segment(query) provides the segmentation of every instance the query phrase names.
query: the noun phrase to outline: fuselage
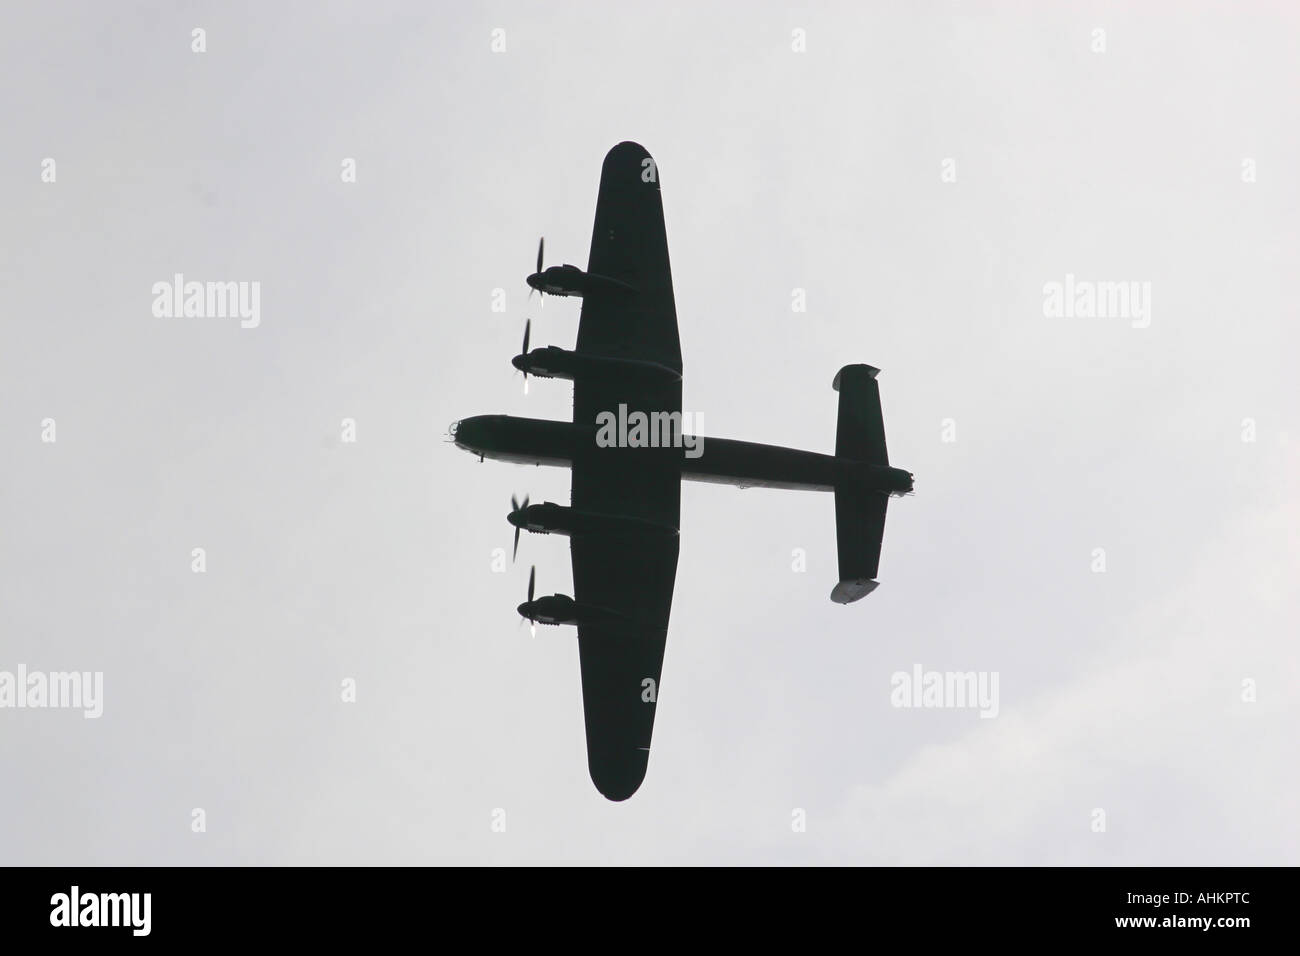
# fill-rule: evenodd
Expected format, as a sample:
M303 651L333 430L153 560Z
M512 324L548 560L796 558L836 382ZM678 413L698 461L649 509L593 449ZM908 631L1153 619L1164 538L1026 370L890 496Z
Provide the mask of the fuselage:
M748 487L822 491L834 491L838 484L900 497L912 491L912 474L902 469L879 466L814 452L736 440L686 435L681 447L649 447L621 448L618 452L646 457L647 462L668 459L676 463L683 479ZM569 422L523 418L501 415L482 415L461 420L453 425L452 434L456 446L481 457L515 463L569 467L578 456L611 451L596 444L596 429Z

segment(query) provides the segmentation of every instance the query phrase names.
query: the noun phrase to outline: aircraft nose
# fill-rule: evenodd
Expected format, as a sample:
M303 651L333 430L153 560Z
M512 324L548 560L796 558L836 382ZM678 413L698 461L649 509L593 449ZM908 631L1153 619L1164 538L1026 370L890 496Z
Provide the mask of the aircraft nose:
M491 433L488 421L492 416L475 416L466 419L462 419L454 423L453 440L457 446L463 449L472 451L483 448Z
M512 511L507 514L507 520L510 525L517 527L522 527L522 517L519 513Z
M511 362L514 367L520 371L524 372L528 372L529 370L526 363L526 357L523 353L512 358Z
M528 286L534 289L540 289L541 272L531 274L525 279Z

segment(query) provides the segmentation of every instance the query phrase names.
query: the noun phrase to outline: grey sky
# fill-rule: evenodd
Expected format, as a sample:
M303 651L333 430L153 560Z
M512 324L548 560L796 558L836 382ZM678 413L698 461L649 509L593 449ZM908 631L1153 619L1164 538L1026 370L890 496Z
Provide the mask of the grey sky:
M1286 4L900 4L177 4L7 3L0 15L0 209L0 669L103 671L105 712L0 709L0 862L26 864L713 862L1204 864L1300 863L1296 817L1300 500L1296 389L1300 29ZM534 561L541 591L572 592L566 539L525 537L517 566L493 573L511 493L568 503L568 472L478 462L443 441L449 421L481 412L567 418L569 385L538 381L525 398L510 363L529 315L535 344L574 345L577 300L524 301L538 234L547 235L548 262L585 265L601 159L621 139L643 142L660 168L685 367L685 404L709 434L831 451L835 427L834 371L851 361L878 365L892 462L916 473L917 496L890 503L878 591L856 605L837 607L832 497L687 484L679 571L649 774L636 797L610 805L587 779L576 643L570 630L518 628L515 611ZM891 707L890 676L919 662L925 669L999 672L1000 714ZM180 272L192 279L261 282L261 320L154 317L151 286ZM1150 327L1122 318L1046 318L1043 286L1076 279L1151 283ZM341 419L356 419L357 442L340 443ZM194 547L207 549L207 573L191 573ZM207 53L191 52L193 28L206 29Z

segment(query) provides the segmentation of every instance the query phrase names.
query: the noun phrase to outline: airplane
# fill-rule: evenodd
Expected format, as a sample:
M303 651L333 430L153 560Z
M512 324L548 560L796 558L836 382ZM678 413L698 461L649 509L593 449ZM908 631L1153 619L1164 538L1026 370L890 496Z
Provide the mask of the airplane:
M512 502L507 521L514 527L516 552L520 530L569 535L575 596L534 597L535 566L519 614L532 624L577 626L589 774L598 791L611 801L624 801L638 790L646 774L679 552L681 480L833 493L835 508L839 579L829 595L839 605L855 602L875 590L888 499L913 493L914 475L889 464L876 368L859 363L842 367L831 384L840 395L834 455L735 440L681 435L682 361L658 170L642 145L624 141L610 150L603 162L587 271L568 265L542 270L542 245L528 286L541 293L583 298L576 349L528 348L531 321L526 325L523 350L511 363L526 374L573 380L573 422L486 415L461 419L449 429L454 445L479 457L521 464L557 466L571 469L571 504ZM629 430L625 442L602 441L598 422L623 406L659 424L666 441L653 443Z

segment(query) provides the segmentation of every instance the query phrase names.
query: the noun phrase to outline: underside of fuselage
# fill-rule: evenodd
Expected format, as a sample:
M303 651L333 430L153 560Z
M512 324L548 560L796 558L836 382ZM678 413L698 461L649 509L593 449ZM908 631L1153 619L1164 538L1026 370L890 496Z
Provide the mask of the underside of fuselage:
M477 456L514 463L570 467L577 456L599 452L643 457L648 464L671 459L679 466L682 479L747 487L833 492L838 485L900 497L912 491L912 475L907 471L819 453L759 443L685 435L675 444L602 447L597 443L597 431L574 423L499 415L483 415L455 422L450 433L457 446Z

